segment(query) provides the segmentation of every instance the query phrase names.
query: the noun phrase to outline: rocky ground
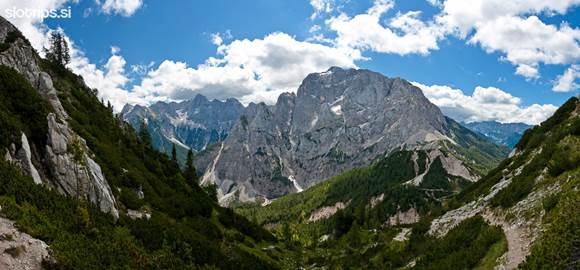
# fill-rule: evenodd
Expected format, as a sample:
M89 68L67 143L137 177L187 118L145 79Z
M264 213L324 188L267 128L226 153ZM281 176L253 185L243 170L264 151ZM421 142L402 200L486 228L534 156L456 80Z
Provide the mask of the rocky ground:
M4 218L0 218L0 269L25 270L29 270L44 269L43 263L49 263L52 259L50 255L49 248L47 244L40 240L36 239L25 233L20 232L15 226L14 222Z

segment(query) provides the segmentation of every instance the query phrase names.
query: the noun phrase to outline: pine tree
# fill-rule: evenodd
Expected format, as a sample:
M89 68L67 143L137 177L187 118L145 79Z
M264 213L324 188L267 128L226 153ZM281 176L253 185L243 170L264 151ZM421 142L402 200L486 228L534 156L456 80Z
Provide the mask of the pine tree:
M65 66L70 62L70 55L69 51L68 44L61 31L53 31L49 39L50 48L44 48L45 53L48 60L52 62L60 65Z
M176 148L175 144L172 144L172 154L171 152L172 156L171 154L172 161L177 162L177 157Z
M147 147L151 147L152 143L152 139L147 129L148 128L146 123L144 122L146 121L142 121L140 125L139 136L140 139L143 144Z
M187 181L189 181L192 183L198 183L198 179L196 170L193 164L193 152L190 148L187 155L186 166L185 170L184 175Z

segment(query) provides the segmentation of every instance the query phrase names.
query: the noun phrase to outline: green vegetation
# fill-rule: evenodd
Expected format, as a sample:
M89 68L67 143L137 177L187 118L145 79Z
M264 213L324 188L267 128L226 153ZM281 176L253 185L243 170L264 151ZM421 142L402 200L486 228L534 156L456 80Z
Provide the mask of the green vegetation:
M447 174L439 157L433 161L419 186L402 185L407 181L424 172L426 168L424 152L397 151L365 168L357 168L332 178L301 193L288 195L278 199L267 206L245 205L237 206L236 211L273 231L284 243L286 249L304 249L303 256L295 259L302 265L315 266L325 266L331 269L394 269L408 266L410 262L415 262L414 269L492 269L497 263L497 259L507 251L507 242L500 228L490 226L479 216L465 220L440 240L426 235L431 220L444 212L489 193L491 187L509 175L513 181L492 199L491 206L509 208L526 197L531 191L559 182L569 182L564 187L568 192L564 195L557 193L543 199L534 211L544 209L550 217L545 221L549 229L533 247L532 253L523 268L538 269L552 268L559 269L569 267L577 251L579 219L572 216L578 204L577 182L564 179L580 179L578 173L579 158L578 117L571 117L573 109L566 105L566 114L556 113L560 123L550 119L545 122L550 129L543 130L542 143L533 147L530 143L517 155L502 162L478 182L473 184ZM394 241L393 237L400 231L401 227L384 227L388 217L399 211L404 211L413 207L422 215L421 222L411 225L410 240L403 242ZM308 220L313 212L336 203L346 203L346 208L339 210L328 218L314 222ZM459 145L448 145L443 155L461 153L463 136L456 138ZM384 195L383 201L371 208L370 201ZM494 155L504 150L496 148L481 156ZM535 139L538 135L533 133L528 135ZM563 243L563 249L558 249L558 243ZM555 266L548 265L551 260L555 261ZM520 167L521 173L513 174ZM578 102L574 97L571 102Z
M497 264L497 259L501 257L508 249L508 245L507 241L504 236L497 242L490 246L485 256L474 269L477 270L486 270L493 269Z
M0 43L0 53L1 53L9 49L12 43L13 44L17 39L21 39L28 43L28 40L25 39L22 34L19 30L16 30L8 32L5 38L4 42Z
M519 175L515 176L509 186L498 193L492 200L492 205L506 208L512 206L525 197L534 189L536 180L543 172L547 167L549 176L557 176L563 172L577 168L580 163L580 152L577 148L579 141L577 136L580 135L580 120L577 118L571 118L570 116L578 101L575 97L565 104L550 118L544 122L538 127L533 129L535 132L528 134L530 142L517 145L526 147L520 150L526 153L518 158L523 159L528 159L532 155L531 160L524 167L522 171ZM534 154L531 153L537 148L542 148ZM538 144L540 139L541 145Z
M509 148L494 143L474 132L462 126L450 118L446 118L448 124L450 128L455 136L452 139L458 144L453 144L447 143L448 148L459 157L463 157L462 160L466 163L470 163L471 168L478 174L483 175L495 167L502 159L506 158L509 153Z
M532 247L530 255L526 258L526 262L520 267L523 269L578 269L579 266L578 257L580 238L580 215L578 215L578 206L580 206L580 194L577 189L580 185L580 170L577 166L574 171L564 173L559 180L566 183L562 187L562 190L557 197L548 197L548 204L547 213L544 217L544 222L547 228L540 238L536 241ZM565 179L571 179L571 181L566 182Z
M442 207L440 199L462 189L468 182L461 178L449 175L444 169L439 158L430 165L427 173L427 153L423 151L396 151L367 167L354 169L334 177L300 193L292 194L279 198L266 207L262 207L257 204L244 204L235 206L236 211L261 225L268 227L280 238L295 245L311 248L315 248L322 236L329 235L336 239L345 237L358 238L351 235L357 231L367 231L379 228L398 212L405 212L413 207L421 215L436 213ZM313 222L309 221L312 214L323 207L330 207L344 203L345 208L326 218ZM418 186L408 185L404 183L425 172L424 181Z
M424 251L417 262L415 269L471 269L477 266L482 259L486 259L488 251L495 244L506 240L500 227L491 227L479 216L465 220L441 239L427 239L424 245L416 248Z
M90 155L98 162L117 199L120 216L117 221L87 201L63 196L40 185L35 185L30 177L23 177L15 166L0 159L0 195L1 215L15 221L21 230L48 243L56 260L56 265L46 265L52 269L195 269L199 268L248 269L276 269L282 266L277 255L265 252L262 248L275 243L275 238L268 232L229 210L219 207L215 200L215 193L209 196L192 178L193 168L189 168L187 179L175 161L153 149L145 133L138 134L128 125L112 114L111 108L100 103L94 90L86 88L80 77L73 74L59 64L42 59L42 68L51 75L62 104L69 116L68 122L75 131L84 138L91 151ZM21 131L29 137L32 149L44 149L47 135L47 116L51 108L22 76L10 68L0 65L0 148L5 149L10 143L19 143ZM130 219L125 214L128 209L145 210L152 215L150 219ZM75 155L81 157L84 146L77 142L70 145ZM143 200L137 196L136 190L142 190L144 194Z
M51 110L50 105L41 98L24 77L14 70L0 64L0 149L4 149L11 143L20 143L20 137L22 132L35 143L43 143L46 139L48 128L46 117Z
M53 63L59 65L63 67L67 65L70 61L69 47L64 35L61 30L55 30L57 31L52 31L49 39L49 43L50 47L48 48L43 48L46 54L46 58Z

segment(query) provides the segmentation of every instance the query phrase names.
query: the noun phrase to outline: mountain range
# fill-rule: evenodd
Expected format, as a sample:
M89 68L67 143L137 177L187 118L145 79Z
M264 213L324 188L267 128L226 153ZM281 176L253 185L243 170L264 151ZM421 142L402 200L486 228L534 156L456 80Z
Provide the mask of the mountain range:
M275 105L250 103L246 108L236 100L210 101L201 95L183 103L158 103L148 107L127 105L119 115L100 100L98 90L87 87L83 78L69 71L63 62L41 58L18 29L0 16L0 154L0 269L515 269L575 269L579 268L580 202L580 99L572 97L544 122L525 131L507 158L510 148L496 144L485 136L502 140L503 136L488 132L496 123L482 125L477 133L446 117L410 82L362 69L333 68L306 76L296 94L282 94ZM167 155L175 146L182 156L188 150L196 151L195 159Z
M196 152L204 150L209 146L221 141L227 137L234 124L240 117L244 109L243 105L235 99L229 99L225 101L214 100L210 101L202 95L197 95L194 99L179 103L170 103L158 102L148 107L127 105L122 110L123 119L137 129L141 129L141 123L145 121L148 133L152 136L153 145L160 151L170 155L174 144L178 149L183 161L186 153L190 149Z
M463 123L464 126L472 130L472 131L480 133L497 143L512 148L516 145L519 140L526 130L533 126L522 123L502 123L495 121L484 121L482 122L477 122Z

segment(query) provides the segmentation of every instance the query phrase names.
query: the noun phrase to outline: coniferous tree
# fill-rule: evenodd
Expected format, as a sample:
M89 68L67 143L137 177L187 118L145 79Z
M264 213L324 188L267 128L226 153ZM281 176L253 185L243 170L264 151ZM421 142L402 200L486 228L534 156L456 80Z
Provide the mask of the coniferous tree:
M146 147L150 147L152 144L152 139L147 129L148 128L146 123L144 122L146 121L142 121L140 125L139 136L139 137L141 141Z
M171 159L172 157L172 161L177 162L177 159L176 148L175 144L172 144L172 151L171 155L172 153Z
M60 65L65 66L70 62L70 55L69 51L68 44L61 31L53 31L49 39L50 48L44 48L45 53L48 60L52 62Z
M193 152L190 148L187 155L186 166L185 170L184 175L186 179L187 180L193 183L198 183L197 173L195 168L193 165Z

